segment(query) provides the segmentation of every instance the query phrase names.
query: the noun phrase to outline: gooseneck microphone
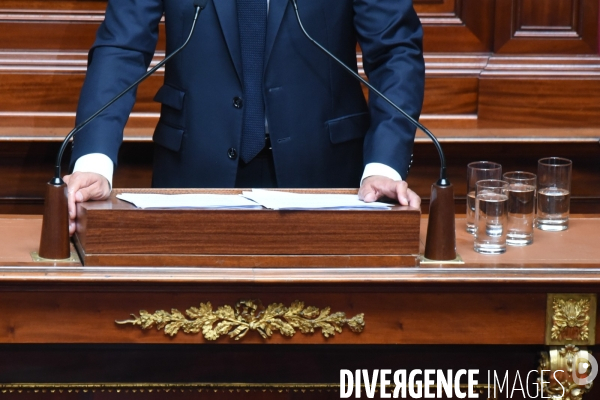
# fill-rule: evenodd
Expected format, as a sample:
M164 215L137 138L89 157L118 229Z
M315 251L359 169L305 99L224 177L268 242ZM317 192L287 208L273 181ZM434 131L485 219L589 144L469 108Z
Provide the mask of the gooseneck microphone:
M423 125L417 121L410 115L393 102L386 96L374 87L356 72L310 36L305 29L301 21L296 0L290 0L293 5L298 23L304 35L315 45L333 59L341 66L378 96L385 101L406 118L416 127L423 131L433 142L439 154L441 163L440 177L440 181L445 182L446 180L446 163L444 154L441 146L437 138Z
M290 0L293 6L297 21L302 32L311 42L335 61L354 77L366 86L371 91L384 100L413 124L427 135L433 142L439 154L441 166L439 180L432 187L427 237L425 249L425 258L432 260L447 261L456 259L456 247L454 201L453 188L446 176L446 160L441 146L435 135L368 82L357 73L310 36L303 25L299 14L297 0Z
M189 35L183 44L149 70L133 83L109 101L93 114L75 127L68 133L63 141L56 158L54 177L48 182L46 193L39 253L40 257L55 260L70 258L70 250L68 224L67 195L67 187L61 177L61 165L64 152L71 138L85 127L109 107L145 80L186 47L192 37L200 13L206 6L209 0L194 0L195 13Z
M193 34L199 14L205 7L208 1L209 0L197 0L193 2L196 9L194 18L190 32L185 42L177 49L149 70L137 80L108 102L92 115L73 129L65 138L57 156L55 168L55 174L54 179L60 179L61 171L61 163L64 152L70 139L78 132L90 123L99 115L114 103L146 79L187 46Z

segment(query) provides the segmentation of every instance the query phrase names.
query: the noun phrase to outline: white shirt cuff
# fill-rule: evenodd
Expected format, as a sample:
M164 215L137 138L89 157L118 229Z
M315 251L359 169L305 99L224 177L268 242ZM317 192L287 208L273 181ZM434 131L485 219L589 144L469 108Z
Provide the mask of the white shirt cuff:
M112 191L112 182L114 167L112 160L104 154L100 153L92 153L79 157L75 163L73 172L91 172L100 174L108 180L109 186Z
M397 171L390 167L384 164L378 163L368 163L365 167L361 181L361 187L364 179L368 177L377 175L387 177L395 181L401 181L402 179L400 175Z

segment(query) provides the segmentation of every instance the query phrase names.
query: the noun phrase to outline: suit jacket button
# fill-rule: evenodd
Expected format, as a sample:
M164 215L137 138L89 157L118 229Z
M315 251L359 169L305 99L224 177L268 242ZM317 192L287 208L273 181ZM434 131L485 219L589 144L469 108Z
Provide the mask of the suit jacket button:
M242 109L243 105L243 100L239 97L234 97L233 100L233 106L237 109Z
M229 159L234 160L237 158L237 152L235 148L229 148L227 154L229 158Z

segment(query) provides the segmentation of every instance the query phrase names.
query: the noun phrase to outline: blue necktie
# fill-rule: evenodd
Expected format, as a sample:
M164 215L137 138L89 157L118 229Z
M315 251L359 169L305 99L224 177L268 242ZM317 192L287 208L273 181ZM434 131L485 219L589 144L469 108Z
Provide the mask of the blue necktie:
M237 0L237 10L240 38L242 61L244 106L243 111L243 124L240 155L242 160L247 163L253 159L265 146L265 113L262 89L263 83L263 69L267 20L267 0Z

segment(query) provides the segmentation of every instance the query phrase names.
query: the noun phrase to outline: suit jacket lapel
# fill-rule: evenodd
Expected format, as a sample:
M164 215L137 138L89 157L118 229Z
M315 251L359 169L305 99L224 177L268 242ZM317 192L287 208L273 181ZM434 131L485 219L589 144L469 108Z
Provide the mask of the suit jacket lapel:
M266 41L265 58L264 66L266 69L274 43L276 37L278 33L280 25L289 2L288 0L270 0L269 7L269 11L267 25Z
M237 13L236 0L214 0L213 3L215 7L228 48L240 82L242 82L242 65L240 44L238 22Z

